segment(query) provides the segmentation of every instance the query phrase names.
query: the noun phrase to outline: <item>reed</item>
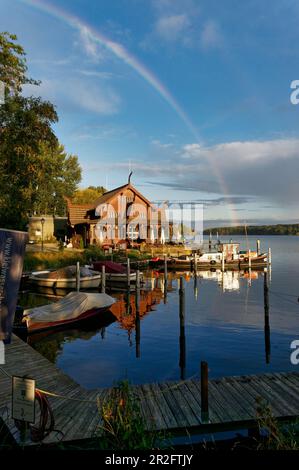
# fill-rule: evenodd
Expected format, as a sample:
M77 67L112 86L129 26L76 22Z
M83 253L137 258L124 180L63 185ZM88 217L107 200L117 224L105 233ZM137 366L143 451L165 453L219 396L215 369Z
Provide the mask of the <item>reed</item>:
M128 381L124 380L119 382L113 389L109 397L103 400L98 399L98 408L101 418L102 424L98 431L99 442L102 449L117 450L126 450L157 449L161 444L162 440L165 440L165 436L160 432L151 431L147 430L141 411L140 404L131 387Z

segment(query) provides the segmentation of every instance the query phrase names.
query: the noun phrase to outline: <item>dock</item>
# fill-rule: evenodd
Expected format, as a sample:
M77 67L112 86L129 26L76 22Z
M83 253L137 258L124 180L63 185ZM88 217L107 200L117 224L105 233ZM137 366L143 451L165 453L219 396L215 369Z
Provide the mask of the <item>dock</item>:
M271 407L273 415L280 421L290 422L299 418L299 372L288 372L257 375L228 377L208 380L209 396L209 419L202 419L201 396L201 381L197 378L174 382L156 383L132 386L132 392L140 404L141 411L148 430L166 431L170 435L179 435L222 432L226 431L256 428L256 400L262 397ZM36 387L51 393L48 396L55 418L55 430L43 440L43 444L64 443L92 439L101 424L97 404L97 397L104 401L112 392L112 388L89 390L83 388L17 336L13 335L11 344L6 347L6 364L0 366L0 425L4 422L9 433L18 444L22 441L19 432L11 418L11 375L26 376L36 379ZM33 445L29 438L23 445Z

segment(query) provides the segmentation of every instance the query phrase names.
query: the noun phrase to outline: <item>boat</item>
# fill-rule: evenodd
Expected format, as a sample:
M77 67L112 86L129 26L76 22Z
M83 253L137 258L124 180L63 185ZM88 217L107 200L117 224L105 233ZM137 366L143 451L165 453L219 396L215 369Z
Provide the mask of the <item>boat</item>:
M67 266L69 267L62 268L55 271L44 271L32 272L29 278L29 282L41 287L50 287L54 289L76 289L76 266ZM80 267L80 288L86 289L99 287L101 279L101 274L98 272L87 267Z
M242 251L225 255L227 253L220 251L216 252L210 252L204 253L197 258L197 269L214 268L218 268L222 266L222 259L224 255L224 265L226 269L239 268L237 269L248 268L250 264L252 268L261 268L267 266L267 254L263 253L258 255L256 252Z
M60 300L56 302L38 307L26 309L24 310L23 315L22 322L26 324L28 333L66 325L90 318L100 313L109 309L116 301L115 299L106 294L102 293L71 292Z
M105 268L105 274L106 282L117 283L127 283L127 268L121 264L112 261L102 260L93 262L92 268L97 271L101 272L103 265ZM136 282L136 271L130 271L130 282L132 283ZM144 276L140 272L140 280Z
M196 265L197 270L204 269L221 268L224 257L224 265L225 269L229 269L260 268L267 266L267 259L268 255L265 252L260 254L255 251L246 250L242 251L239 250L239 243L222 243L218 242L214 251L195 253L191 256L187 255L182 255L178 257L169 257L167 260L167 267L168 269L177 271L182 270L190 271L194 270ZM151 262L162 270L162 260L159 258L153 258Z

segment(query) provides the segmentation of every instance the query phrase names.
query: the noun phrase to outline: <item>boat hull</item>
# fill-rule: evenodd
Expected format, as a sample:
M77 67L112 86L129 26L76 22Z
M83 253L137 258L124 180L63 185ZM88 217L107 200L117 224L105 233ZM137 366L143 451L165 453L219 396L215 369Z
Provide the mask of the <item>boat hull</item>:
M46 277L38 276L33 274L29 276L29 282L36 285L40 287L49 287L53 289L76 289L76 278L69 278L53 279ZM87 289L95 288L99 287L101 280L101 274L93 276L83 277L80 278L80 288Z
M65 320L61 321L45 322L33 322L27 323L27 329L28 333L33 333L44 330L65 326L71 324L75 324L82 321L89 319L107 310L110 307L105 307L103 308L93 308L88 310L82 314L78 316L75 320L73 319Z

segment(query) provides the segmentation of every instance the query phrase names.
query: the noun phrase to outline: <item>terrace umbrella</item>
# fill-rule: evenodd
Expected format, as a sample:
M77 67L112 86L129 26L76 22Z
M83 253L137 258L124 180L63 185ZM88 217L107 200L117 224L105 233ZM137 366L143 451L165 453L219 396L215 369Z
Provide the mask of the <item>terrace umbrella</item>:
M151 236L150 237L151 243L154 243L155 241L155 236L153 228L151 228Z

